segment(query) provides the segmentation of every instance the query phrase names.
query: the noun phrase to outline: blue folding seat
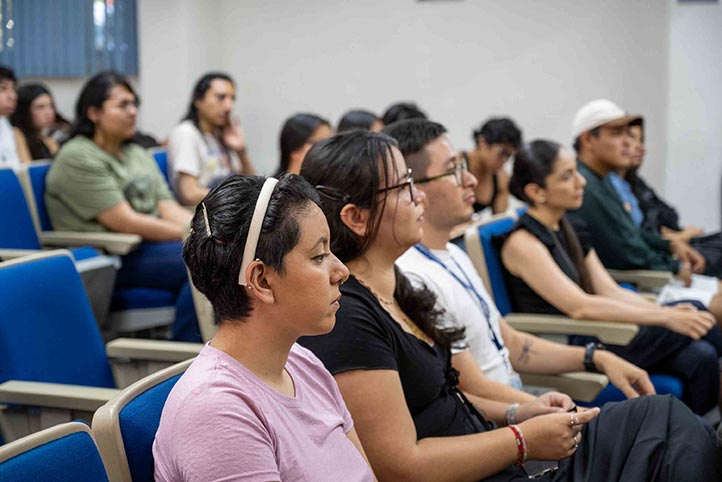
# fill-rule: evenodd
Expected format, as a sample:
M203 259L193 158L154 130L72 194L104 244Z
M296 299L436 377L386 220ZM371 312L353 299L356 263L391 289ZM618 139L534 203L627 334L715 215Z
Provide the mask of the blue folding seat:
M42 481L65 482L108 482L109 480L92 433L88 426L79 422L69 422L46 429L0 447L0 480L10 482L35 482Z
M108 328L111 333L130 333L153 328L170 326L175 318L175 311L176 293L166 290L146 288L126 288L114 290L110 305L110 311ZM38 227L41 233L52 235L52 226L45 205L45 179L50 167L50 163L40 163L27 167L27 179L25 184L28 197L32 200L31 205L34 209ZM77 233L82 234L108 237L111 239L131 237L137 240L130 249L140 244L140 236L115 233ZM123 246L120 254L126 254L130 250Z
M158 428L163 407L171 390L193 360L188 360L150 375L125 389L118 395L96 411L92 424L103 459L113 480L119 482L153 482L154 466L152 451L153 439Z

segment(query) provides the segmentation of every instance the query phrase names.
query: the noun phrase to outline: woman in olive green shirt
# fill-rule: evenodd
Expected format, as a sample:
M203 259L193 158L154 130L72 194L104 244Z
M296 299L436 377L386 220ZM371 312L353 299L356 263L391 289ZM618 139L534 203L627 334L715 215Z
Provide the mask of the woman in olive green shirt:
M176 304L176 320L173 327L174 339L200 340L185 269L181 255L182 239L189 226L191 214L174 200L155 162L143 148L129 142L135 134L138 103L137 96L125 78L115 72L102 72L93 77L85 84L77 103L73 138L60 149L48 174L45 198L48 212L54 229L78 231L107 231L142 235L144 242L139 249L124 257L116 282L116 289L144 288L173 292Z

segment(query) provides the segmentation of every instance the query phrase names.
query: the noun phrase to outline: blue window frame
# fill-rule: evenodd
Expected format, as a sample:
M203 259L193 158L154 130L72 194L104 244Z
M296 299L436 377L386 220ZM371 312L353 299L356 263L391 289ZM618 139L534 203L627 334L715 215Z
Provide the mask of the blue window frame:
M136 0L0 0L0 63L12 67L18 77L84 77L106 69L115 69L127 75L138 75Z

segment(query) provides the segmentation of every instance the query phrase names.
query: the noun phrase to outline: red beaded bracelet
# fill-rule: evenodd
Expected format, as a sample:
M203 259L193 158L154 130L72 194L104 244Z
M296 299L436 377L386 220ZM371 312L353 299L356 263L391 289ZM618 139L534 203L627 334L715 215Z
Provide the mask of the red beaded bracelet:
M526 442L524 436L522 432L517 425L511 424L513 425L508 425L508 428L511 429L515 436L518 453L518 457L517 460L519 464L523 464L527 459L528 455L528 451Z

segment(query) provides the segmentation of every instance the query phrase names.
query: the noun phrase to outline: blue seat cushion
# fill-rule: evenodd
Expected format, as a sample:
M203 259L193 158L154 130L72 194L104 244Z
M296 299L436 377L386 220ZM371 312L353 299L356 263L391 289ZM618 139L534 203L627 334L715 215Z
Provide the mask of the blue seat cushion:
M170 291L146 288L131 288L127 289L118 289L113 293L113 297L111 303L111 311L122 311L134 309L144 309L174 306L176 301L176 294Z
M0 481L25 482L50 481L57 482L108 482L106 472L96 446L87 432L76 432L52 441L16 456L0 464Z
M73 256L76 261L81 261L86 259L90 259L99 256L99 252L91 247L81 247L79 248L73 248L70 250Z
M154 462L152 454L152 446L159 423L164 405L170 392L181 375L179 374L151 388L131 401L119 413L119 424L133 482L154 482Z
M683 392L683 385L680 379L665 375L650 375L650 378L656 390L657 394L672 394L680 400ZM608 402L624 401L626 397L620 390L613 385L609 384L591 403L580 403L580 405L587 406L601 406Z

